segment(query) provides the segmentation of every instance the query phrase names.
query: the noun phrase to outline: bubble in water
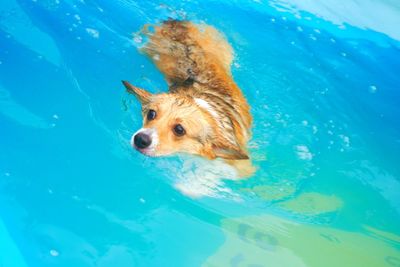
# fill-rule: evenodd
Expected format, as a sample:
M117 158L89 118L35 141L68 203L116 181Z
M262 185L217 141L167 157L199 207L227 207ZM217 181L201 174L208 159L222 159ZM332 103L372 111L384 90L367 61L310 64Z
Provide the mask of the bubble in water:
M140 35L136 35L136 37L135 35L133 39L135 43L141 43L143 39L142 38Z
M315 32L319 34L322 32L318 29L314 29L314 33Z
M340 136L339 134L339 137L347 148L348 147L350 146L350 138L347 136L341 134Z
M315 135L318 131L318 130L317 126L312 126L313 135L314 133Z
M317 39L314 35L310 34L309 37L311 39L314 41L318 40Z
M87 33L92 36L92 37L97 39L98 37L99 39L99 31L95 29L91 28L86 28Z
M53 249L51 250L50 251L50 255L54 257L55 257L59 256L59 252L57 250Z
M139 201L140 203L144 204L146 202L144 198L140 198Z
M377 91L377 87L374 85L370 85L369 88L369 92L371 93L375 93Z
M304 145L297 145L296 148L298 157L303 160L311 160L313 156L312 155L308 147Z

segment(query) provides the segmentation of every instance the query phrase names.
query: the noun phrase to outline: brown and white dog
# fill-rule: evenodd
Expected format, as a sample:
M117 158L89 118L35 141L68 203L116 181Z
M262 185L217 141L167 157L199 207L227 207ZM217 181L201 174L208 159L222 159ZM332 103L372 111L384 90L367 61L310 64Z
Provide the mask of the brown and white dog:
M241 91L232 78L230 67L233 57L231 47L215 28L204 24L196 25L187 21L169 20L154 28L153 32L148 31L146 26L142 32L150 38L142 50L154 63L164 75L169 85L169 93L154 94L123 81L128 92L136 96L141 103L144 120L143 127L132 136L132 146L142 153L149 156L160 156L183 152L201 156L211 160L222 158L229 164L235 167L241 177L250 176L254 170L249 158L247 147L247 143L251 136L251 130L252 119L247 101Z

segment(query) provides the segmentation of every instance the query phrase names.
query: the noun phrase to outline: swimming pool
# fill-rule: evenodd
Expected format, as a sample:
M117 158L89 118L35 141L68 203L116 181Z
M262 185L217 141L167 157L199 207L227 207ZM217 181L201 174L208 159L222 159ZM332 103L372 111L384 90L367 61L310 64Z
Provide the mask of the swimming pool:
M357 267L400 266L400 44L400 7L396 1L365 1L362 6L358 1L313 3L295 0L257 1L188 1L5 0L0 6L0 266L119 266L280 266L348 266ZM232 74L250 102L254 119L253 138L250 143L251 154L259 170L251 179L237 181L217 178L229 176L231 171L214 162L180 156L152 159L133 151L129 144L130 135L141 126L140 106L132 97L126 94L120 80L127 79L156 93L167 89L165 81L153 64L137 50L145 41L135 34L144 24L158 22L169 17L207 23L222 31L235 50Z

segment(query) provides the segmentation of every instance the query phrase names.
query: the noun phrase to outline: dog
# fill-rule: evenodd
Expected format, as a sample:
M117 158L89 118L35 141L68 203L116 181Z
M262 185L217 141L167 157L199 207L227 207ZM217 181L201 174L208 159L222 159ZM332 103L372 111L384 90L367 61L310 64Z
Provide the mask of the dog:
M169 87L168 93L153 94L126 81L122 81L128 92L134 95L142 104L143 127L134 134L131 140L132 146L140 152L148 156L163 156L178 153L187 153L201 156L211 160L221 158L226 162L236 168L240 177L248 177L256 170L251 163L247 147L247 143L251 137L252 118L249 105L240 89L232 78L230 67L233 57L232 48L217 30L211 26L203 24L197 24L187 21L169 20L153 27L153 31L149 31L150 26L145 26L142 31L149 39L141 50L149 57L165 77Z

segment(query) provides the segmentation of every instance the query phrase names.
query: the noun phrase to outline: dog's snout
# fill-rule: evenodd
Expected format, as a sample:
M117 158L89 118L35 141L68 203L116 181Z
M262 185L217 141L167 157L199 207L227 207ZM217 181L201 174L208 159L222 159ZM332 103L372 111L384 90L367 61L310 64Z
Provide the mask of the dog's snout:
M144 133L137 133L134 138L134 143L137 148L142 149L149 147L152 141L150 136Z

